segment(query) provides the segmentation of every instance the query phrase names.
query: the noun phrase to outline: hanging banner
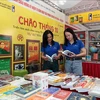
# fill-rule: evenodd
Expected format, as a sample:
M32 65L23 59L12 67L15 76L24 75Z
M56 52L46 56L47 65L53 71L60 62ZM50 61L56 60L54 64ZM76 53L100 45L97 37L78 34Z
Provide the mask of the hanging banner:
M70 24L74 24L83 23L98 22L100 21L100 10L96 10L96 11L87 12L83 13L75 14L69 16L69 20Z
M27 1L17 0L13 0L14 2L6 0L4 1L0 1L0 11L4 12L0 15L0 23L1 21L0 29L1 27L0 32L2 34L11 35L12 37L12 39L13 43L17 43L21 41L24 43L26 43L26 39L31 39L38 40L42 41L42 35L44 31L48 29L52 31L53 32L55 41L57 41L61 43L63 42L63 38L61 41L60 37L63 37L63 33L62 35L64 28L64 23L57 20L56 21L56 17L52 18L47 16L45 16L42 14L38 13L38 11L36 12L37 11L33 9L34 7L34 6L30 4L29 5ZM30 6L31 8L31 9L29 8ZM50 13L48 12L47 12L48 14ZM21 5L18 4L20 3ZM51 14L50 15L51 17Z
M9 73L14 70L18 68L21 64L21 67L19 67L24 69L26 67L26 63L27 61L27 65L32 61L36 61L39 63L41 59L40 56L40 48L42 40L42 36L45 30L50 30L53 32L54 36L54 40L60 43L61 44L63 43L64 35L63 36L64 26L65 26L63 18L64 18L64 14L57 13L56 11L52 12L53 10L52 11L48 9L48 11L44 11L46 10L42 9L42 2L39 2L41 3L35 1L33 5L32 3L32 0L0 0L0 12L1 10L0 19L0 37L1 35L0 44L0 58L4 57L2 56L9 57L9 55L12 59L13 60L8 67L10 68L11 65L11 70L9 69L8 71ZM48 8L45 5L46 9ZM28 41L32 41L33 42L28 42ZM38 6L35 5L37 4ZM41 6L39 6L40 4ZM0 70L2 70L1 68ZM39 42L36 42L37 41Z

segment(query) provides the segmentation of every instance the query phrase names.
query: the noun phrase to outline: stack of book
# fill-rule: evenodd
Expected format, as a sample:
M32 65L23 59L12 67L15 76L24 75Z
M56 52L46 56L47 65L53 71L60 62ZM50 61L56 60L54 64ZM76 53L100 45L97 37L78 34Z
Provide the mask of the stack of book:
M0 75L0 81L9 82L13 81L14 80L14 76L10 75Z
M96 78L95 83L95 84L88 92L89 95L94 96L100 98L100 79Z
M13 93L15 94L24 98L25 98L39 91L41 91L41 88L33 86L33 84L32 83L28 83L26 84L20 85L20 88Z

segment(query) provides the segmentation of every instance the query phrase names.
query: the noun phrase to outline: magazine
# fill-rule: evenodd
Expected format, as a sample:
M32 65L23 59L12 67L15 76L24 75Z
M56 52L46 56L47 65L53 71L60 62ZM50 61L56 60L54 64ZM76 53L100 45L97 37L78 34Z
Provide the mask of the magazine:
M66 56L71 57L73 55L74 55L76 54L68 50L64 50L66 51L59 51Z
M57 54L53 54L50 58L50 56L46 54L46 57L48 57L48 61L53 62L54 57L58 55Z

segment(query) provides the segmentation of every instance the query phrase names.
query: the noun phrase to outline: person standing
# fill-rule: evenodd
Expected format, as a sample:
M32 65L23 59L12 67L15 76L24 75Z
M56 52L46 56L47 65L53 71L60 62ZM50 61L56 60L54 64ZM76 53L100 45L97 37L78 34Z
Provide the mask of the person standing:
M59 59L61 54L58 52L60 50L60 46L59 43L53 40L53 34L50 30L46 30L43 34L43 38L42 36L43 39L41 49L41 53L42 53L41 57L43 60L43 70L49 69L53 71L54 72L60 71L59 70L58 59ZM56 56L54 56L53 62L48 61L48 57L45 55L49 55L50 57L54 54L56 54Z
M83 74L82 69L82 57L86 56L86 50L82 41L78 39L74 32L71 28L67 28L66 30L65 28L64 35L64 41L63 50L68 50L74 53L74 55L69 56L71 57L66 56L65 67L65 71L69 73L72 73L78 75L82 75Z

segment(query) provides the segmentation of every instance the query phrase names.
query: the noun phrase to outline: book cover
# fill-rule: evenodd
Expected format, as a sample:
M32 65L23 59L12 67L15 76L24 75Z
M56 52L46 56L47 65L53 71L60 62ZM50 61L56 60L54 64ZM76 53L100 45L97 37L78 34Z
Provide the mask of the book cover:
M10 82L14 80L14 76L10 75L1 75L0 78L0 80L6 82Z
M96 100L96 98L91 96L87 95L80 94L76 92L72 92L71 95L66 99L69 100Z
M41 90L41 88L36 87L31 84L26 84L28 85L21 85L21 87L13 93L16 93L14 94L21 96L21 97L25 97L30 96L30 95L35 93Z
M7 85L5 86L0 88L0 94L5 94L3 93L7 94L6 93L8 94L8 92L11 93L17 90L18 88L19 90L19 87L11 85Z
M79 89L84 87L87 83L87 81L82 81L84 82L77 82L72 86L74 87L70 88L70 90Z
M63 99L56 98L52 96L46 99L47 100L61 100Z
M40 91L36 93L36 95L42 97L46 99L47 98L53 95L47 92Z
M9 85L9 83L0 81L0 88L4 86Z
M53 76L54 72L52 70L48 69L46 70L40 71L46 73L51 76L52 74Z
M70 95L72 92L70 91L65 90L61 90L59 91L55 94L52 96L58 98L62 100L66 100Z
M98 98L100 98L100 84L95 84L88 92L89 95L94 96Z
M33 95L25 99L26 100L47 100L42 97L38 96L34 94Z
M61 88L67 89L70 88L70 89L74 87L72 86L78 82L76 81L70 81L66 83L65 81L64 84L61 85Z
M51 87L43 91L46 92L47 92L51 94L55 94L56 93L60 90L62 90L60 88L56 87Z
M26 100L22 98L21 97L14 94L7 95L3 94L4 95L0 95L0 100Z
M52 54L54 55L50 56L46 54L46 56L48 59L48 61L53 62L54 57L58 55L56 54Z
M66 51L59 51L66 56L71 57L73 55L74 55L76 54L68 50L64 50Z

